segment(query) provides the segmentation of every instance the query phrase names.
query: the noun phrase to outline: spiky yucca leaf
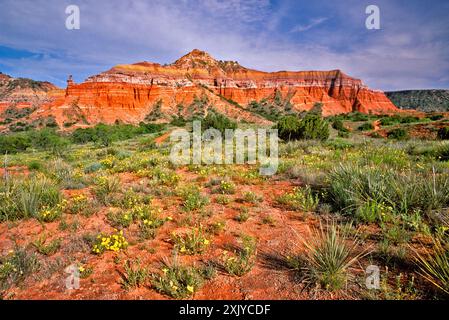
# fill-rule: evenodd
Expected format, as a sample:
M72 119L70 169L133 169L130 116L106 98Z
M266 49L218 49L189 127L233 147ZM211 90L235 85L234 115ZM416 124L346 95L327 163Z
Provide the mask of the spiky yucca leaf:
M441 290L447 294L449 294L449 251L446 245L439 240L434 240L434 244L433 251L425 255L422 255L416 252L415 253L415 258L418 266L420 270L420 274L428 281Z

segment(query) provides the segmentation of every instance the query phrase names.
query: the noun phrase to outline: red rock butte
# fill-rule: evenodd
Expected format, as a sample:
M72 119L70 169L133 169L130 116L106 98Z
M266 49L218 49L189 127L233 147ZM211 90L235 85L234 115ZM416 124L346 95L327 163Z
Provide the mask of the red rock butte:
M350 77L339 70L325 71L292 71L264 72L246 68L233 61L218 61L205 52L196 49L171 64L162 65L145 61L133 64L118 65L107 71L88 78L83 83L77 84L70 80L66 89L52 89L45 92L47 98L30 117L54 116L59 125L81 115L86 125L101 123L113 123L118 120L127 123L136 124L148 118L148 114L154 114L153 121L162 122L170 121L173 116L180 115L187 117L197 110L192 109L198 99L207 100L206 114L209 106L233 119L259 123L270 123L266 119L250 110L247 106L253 101L259 102L263 99L272 99L277 93L289 98L293 111L308 111L318 102L322 103L322 111L325 116L356 111L365 113L382 114L393 113L399 111L383 92L369 89L361 80Z

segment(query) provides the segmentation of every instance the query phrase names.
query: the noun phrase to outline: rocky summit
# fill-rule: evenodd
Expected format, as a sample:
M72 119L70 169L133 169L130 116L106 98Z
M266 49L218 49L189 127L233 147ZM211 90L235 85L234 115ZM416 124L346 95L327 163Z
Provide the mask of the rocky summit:
M103 73L89 77L82 83L76 84L69 78L66 89L60 89L50 84L31 80L20 80L11 78L3 74L0 75L0 120L4 127L19 120L15 118L11 108L20 109L26 104L31 108L29 114L19 119L31 123L55 122L59 127L66 129L103 123L111 124L117 121L133 124L143 121L154 122L167 122L176 117L188 118L197 115L203 115L212 109L233 119L264 124L270 123L270 114L298 113L312 109L317 103L321 103L323 115L332 115L357 111L365 113L384 114L399 111L383 92L369 89L361 80L350 77L340 70L324 71L288 71L266 72L245 68L237 62L216 60L206 52L195 49L171 64L165 65L146 61L133 64L118 65ZM9 88L14 85L14 95Z

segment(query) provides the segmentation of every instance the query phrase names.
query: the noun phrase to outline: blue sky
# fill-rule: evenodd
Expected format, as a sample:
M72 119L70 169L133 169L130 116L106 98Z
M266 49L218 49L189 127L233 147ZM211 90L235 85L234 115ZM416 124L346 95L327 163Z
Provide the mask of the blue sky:
M107 70L116 64L146 61L169 63L195 48L207 51L218 59L239 61L243 66L267 71L290 70L322 70L341 69L348 74L361 79L372 88L386 90L438 88L449 88L449 1L441 0L342 0L338 1L268 0L156 0L152 1L86 0L0 0L0 71L11 75L49 81L63 87L68 75L73 74L76 82L80 82L89 76ZM70 4L79 5L81 12L81 30L69 30L65 29L66 7ZM365 25L365 9L370 3L380 7L381 30L366 30Z

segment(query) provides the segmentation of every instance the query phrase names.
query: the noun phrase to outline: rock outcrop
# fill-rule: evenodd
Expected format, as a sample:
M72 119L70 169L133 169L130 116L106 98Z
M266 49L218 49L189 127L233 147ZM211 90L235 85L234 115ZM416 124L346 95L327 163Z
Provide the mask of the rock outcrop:
M54 117L59 125L72 121L77 126L92 125L100 122L113 123L118 120L127 123L138 123L145 120L162 122L169 121L176 116L189 117L196 114L205 114L212 108L234 119L260 123L270 123L267 119L249 107L252 103L280 98L288 103L289 112L298 112L310 110L317 102L321 103L324 116L356 111L379 114L399 111L382 92L369 89L358 79L352 78L339 70L325 71L297 71L264 72L246 68L233 61L218 61L205 52L196 49L171 64L167 65L145 62L128 65L117 65L108 71L88 78L84 83L76 84L70 80L65 90L50 88L44 93L47 100L30 117L31 119L41 117Z

